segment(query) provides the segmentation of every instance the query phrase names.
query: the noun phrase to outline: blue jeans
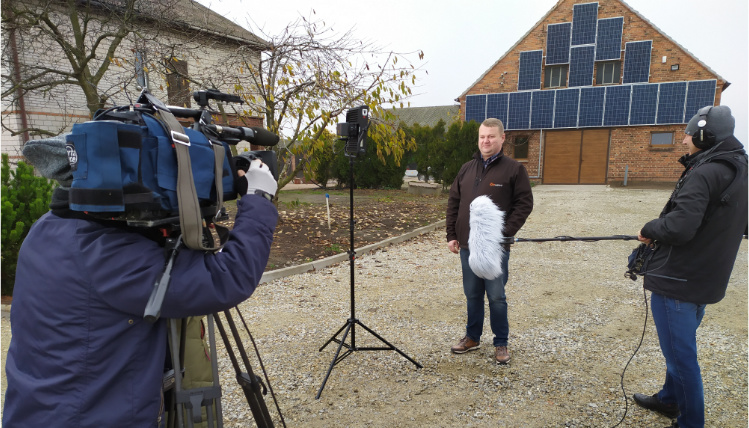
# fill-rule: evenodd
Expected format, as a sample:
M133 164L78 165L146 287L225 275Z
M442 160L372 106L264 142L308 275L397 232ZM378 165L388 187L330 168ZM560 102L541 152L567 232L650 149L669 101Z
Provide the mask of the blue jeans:
M651 298L652 315L655 322L661 349L666 361L667 370L665 382L662 389L657 395L659 400L665 403L677 403L681 414L677 420L680 428L704 427L704 398L702 378L697 356L696 331L700 324L704 315L705 306L669 298L653 292Z
M503 275L493 280L485 280L475 275L469 265L468 260L470 253L468 249L460 249L460 253L462 268L464 294L467 300L467 316L466 335L474 341L479 342L482 335L485 311L484 306L484 294L489 300L490 326L495 336L493 342L494 346L507 346L508 342L509 328L505 290L505 285L508 279L508 266L509 252L505 252L502 263Z

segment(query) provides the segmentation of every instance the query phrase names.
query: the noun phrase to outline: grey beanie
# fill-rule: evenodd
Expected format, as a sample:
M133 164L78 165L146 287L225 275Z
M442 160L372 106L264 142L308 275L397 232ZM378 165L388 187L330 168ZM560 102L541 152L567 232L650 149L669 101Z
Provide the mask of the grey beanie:
M58 181L61 187L70 187L73 181L73 177L68 159L66 147L66 135L37 140L30 140L23 147L22 152L24 156L39 172L44 177Z
M702 108L690 119L685 130L685 134L692 136L699 128L698 122L703 111L710 109L705 119L707 123L703 126L710 130L716 138L716 142L720 142L733 135L735 124L735 119L732 115L729 106L707 106Z

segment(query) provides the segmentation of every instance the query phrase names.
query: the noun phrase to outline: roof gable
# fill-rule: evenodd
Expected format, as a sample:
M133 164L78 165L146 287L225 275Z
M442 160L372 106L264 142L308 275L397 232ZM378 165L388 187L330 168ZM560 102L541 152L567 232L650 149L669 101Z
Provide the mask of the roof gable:
M535 24L503 55L457 98L464 98L470 92L496 92L496 84L502 85L502 92L517 91L517 75L520 51L524 52L541 49L546 55L546 25L565 23L571 23L573 18L573 6L577 4L594 3L599 3L599 12L598 19L602 19L625 15L624 32L622 39L622 49L627 42L637 41L627 34L631 27L647 27L642 29L646 32L662 37L691 60L704 69L705 74L697 79L716 79L723 83L723 89L729 85L723 78L626 3L620 0L560 0ZM489 91L482 87L490 81L495 88ZM508 69L514 72L515 76L508 75ZM514 69L506 66L510 63L514 64ZM672 52L671 46L663 50ZM653 49L653 56L657 53L658 49Z

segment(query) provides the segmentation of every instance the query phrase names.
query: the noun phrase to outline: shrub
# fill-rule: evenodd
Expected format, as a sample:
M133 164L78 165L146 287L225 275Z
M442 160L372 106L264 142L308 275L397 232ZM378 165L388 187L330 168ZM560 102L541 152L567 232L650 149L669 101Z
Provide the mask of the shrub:
M474 121L466 122L453 123L448 129L445 135L445 143L443 156L445 161L442 179L443 188L450 188L462 165L472 159L472 157L478 150L478 132L479 124Z
M1 281L2 295L12 295L13 291L18 253L22 243L34 222L49 210L49 205L54 186L52 182L45 178L35 176L33 167L23 162L19 162L15 170L10 169L8 154L2 154L2 187L0 195L1 199L1 258Z
M357 188L367 188L380 189L385 188L400 189L403 184L403 180L407 164L403 162L397 163L393 154L383 154L384 162L378 158L374 144L367 141L367 151L362 155L358 155L354 160L354 180ZM333 175L338 181L339 187L348 187L350 183L350 158L345 155L344 142L339 140L336 144L336 157L332 164Z

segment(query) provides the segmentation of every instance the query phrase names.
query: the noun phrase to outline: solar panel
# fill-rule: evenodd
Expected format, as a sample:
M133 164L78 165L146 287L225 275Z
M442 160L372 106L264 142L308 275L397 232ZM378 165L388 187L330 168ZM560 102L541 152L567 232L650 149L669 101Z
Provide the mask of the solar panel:
M577 4L573 6L573 19L571 45L591 44L596 42L596 32L598 12L598 3L587 3L585 4Z
M589 127L602 126L604 109L605 87L590 87L586 88L581 88L578 124L579 127Z
M625 52L623 78L623 84L649 82L650 61L651 57L652 41L639 41L637 42L628 42L625 46Z
M631 103L629 125L651 125L655 124L659 84L646 84L642 85L632 85L632 99Z
M661 83L659 88L657 117L656 124L672 124L683 123L687 84L686 82L675 82L673 83Z
M683 123L687 123L698 111L702 107L710 105L710 106L714 105L717 80L706 80L704 81L692 81L688 83L686 99L685 113Z
M579 99L580 89L564 89L562 90L557 90L555 103L554 124L554 128L563 128L576 127L577 125Z
M566 64L569 62L570 42L572 23L561 23L557 24L548 24L547 29L546 60L546 65L561 64Z
M589 86L593 85L594 62L595 46L589 45L591 46L572 46L570 54L570 58L569 87L585 86Z
M546 90L544 91L535 91L532 93L531 122L530 129L539 129L552 128L553 123L555 92L554 90Z
M509 96L508 121L507 119L506 129L510 130L515 129L529 129L531 100L532 92L511 92Z
M466 95L466 122L473 120L480 124L486 117L486 103L487 95Z
M631 96L631 85L618 85L605 87L606 90L604 108L604 119L603 126L618 126L627 125L629 121L629 115Z
M536 90L541 89L541 76L543 52L540 49L535 51L530 51L520 52L519 66L518 89L519 91L526 90Z
M596 61L615 60L621 58L621 46L623 26L623 17L618 17L614 18L598 19L596 46Z
M496 118L502 121L503 125L507 123L508 98L509 98L508 93L500 93L496 94L487 94L486 118Z

